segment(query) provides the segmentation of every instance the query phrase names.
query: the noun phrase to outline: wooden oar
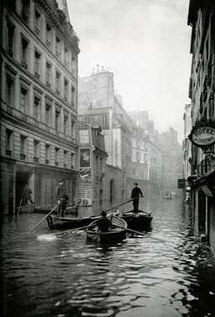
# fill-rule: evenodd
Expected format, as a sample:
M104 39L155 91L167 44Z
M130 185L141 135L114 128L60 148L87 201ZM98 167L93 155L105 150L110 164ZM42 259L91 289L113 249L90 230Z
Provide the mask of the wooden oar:
M144 236L146 235L142 233L142 232L127 228L125 230L129 232L135 233L140 235ZM115 226L121 229L122 229L124 228L115 224L112 225Z
M44 220L59 206L59 204L57 204L50 212L37 223L32 229L27 232L30 233Z
M114 209L118 208L118 207L128 203L129 202L133 200L134 199L129 199L129 200L120 204L106 210L103 210L106 212L111 210Z

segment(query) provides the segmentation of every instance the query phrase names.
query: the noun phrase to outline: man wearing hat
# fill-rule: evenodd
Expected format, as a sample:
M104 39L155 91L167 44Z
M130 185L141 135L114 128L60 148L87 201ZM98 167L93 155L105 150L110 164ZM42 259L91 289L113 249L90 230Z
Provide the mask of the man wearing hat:
M111 226L111 222L107 217L107 213L104 211L102 211L101 216L102 216L101 218L97 220L97 224L99 228L100 231L103 232L107 232Z
M59 205L59 207L58 214L63 217L64 216L64 212L67 206L68 198L67 189L66 191L65 182L63 179L59 181L59 185L56 188L55 193L57 201Z
M143 197L143 195L141 190L138 186L138 183L134 183L135 187L132 189L131 198L133 201L133 210L134 212L138 212L139 208L139 197Z

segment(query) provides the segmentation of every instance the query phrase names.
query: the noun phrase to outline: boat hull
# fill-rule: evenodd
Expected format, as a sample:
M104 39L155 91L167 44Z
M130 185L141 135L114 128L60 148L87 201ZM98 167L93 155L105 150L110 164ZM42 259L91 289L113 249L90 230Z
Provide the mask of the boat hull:
M54 229L59 230L63 230L77 228L85 226L87 226L99 218L99 216L85 217L65 217L51 216L47 217L47 221L49 229L53 230Z
M127 222L128 228L135 230L149 230L151 227L151 223L153 218L151 215L140 210L138 213L133 213L135 212L131 211L124 213L123 214L121 217Z
M126 235L127 223L122 219L118 217L114 216L113 218L112 216L112 227L106 232L99 232L97 224L97 220L90 224L86 231L87 236L87 240L95 242L106 243L110 243L118 241L125 239Z

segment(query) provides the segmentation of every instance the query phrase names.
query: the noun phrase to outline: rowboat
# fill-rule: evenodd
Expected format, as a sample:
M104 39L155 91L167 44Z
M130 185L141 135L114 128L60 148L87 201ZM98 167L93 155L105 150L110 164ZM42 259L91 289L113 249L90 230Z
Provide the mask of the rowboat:
M93 241L104 243L109 243L122 240L125 238L126 234L127 224L123 219L118 217L119 216L110 216L109 219L110 219L112 223L111 227L108 232L103 232L99 231L97 223L97 220L91 223L86 230L87 238L88 240Z
M121 218L127 222L128 228L138 230L147 230L151 228L151 223L153 218L150 213L145 212L141 210L140 210L137 212L133 212L133 210L129 211L128 211L122 214Z
M53 230L53 229L62 230L77 228L89 225L91 223L99 218L99 216L81 217L62 217L55 215L50 215L45 219L47 219L48 227Z

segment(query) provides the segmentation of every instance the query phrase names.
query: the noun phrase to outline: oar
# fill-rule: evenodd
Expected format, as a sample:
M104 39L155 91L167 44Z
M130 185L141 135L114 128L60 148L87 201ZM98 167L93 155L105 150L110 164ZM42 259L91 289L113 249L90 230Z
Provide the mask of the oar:
M134 199L129 199L129 200L118 205L113 207L106 210L104 211L106 212L111 210L114 209L118 208L118 207L128 203L129 202L133 200Z
M59 204L57 204L50 212L37 223L32 229L27 232L30 233L44 220L59 206Z
M127 228L124 230L134 233L144 236L146 235L142 233L142 232ZM115 224L112 225L115 226L121 229L122 229L124 228Z

